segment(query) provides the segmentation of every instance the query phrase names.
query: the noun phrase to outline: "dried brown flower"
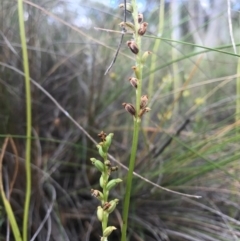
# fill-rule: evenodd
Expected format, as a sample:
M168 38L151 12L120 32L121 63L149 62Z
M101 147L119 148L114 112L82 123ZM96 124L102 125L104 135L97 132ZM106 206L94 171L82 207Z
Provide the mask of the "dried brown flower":
M150 111L151 109L148 107L145 108L140 110L139 117L141 118L143 115L144 114Z
M128 103L123 103L122 105L124 106L125 110L131 114L131 115L135 116L136 115L136 111L134 106L132 104Z
M100 195L98 190L91 189L91 192L92 196L97 197L101 196Z
M133 77L130 77L129 80L130 84L135 88L137 88L138 79Z
M115 167L111 167L111 171L117 171L119 167L117 166L113 166Z
M141 95L140 105L140 109L144 109L147 105L148 101L148 96L147 95L143 95L142 97Z
M139 50L137 44L136 45L135 41L131 40L132 41L127 41L127 44L129 48L134 54L138 54Z
M106 141L106 138L107 134L102 131L98 134L98 135L102 141L102 142Z
M143 15L144 14L140 13L138 15L138 23L141 23L143 20Z
M144 22L140 25L139 31L138 29L138 34L142 36L143 35L144 35L147 29L148 23Z
M105 202L103 206L103 210L107 210L111 205L109 202Z

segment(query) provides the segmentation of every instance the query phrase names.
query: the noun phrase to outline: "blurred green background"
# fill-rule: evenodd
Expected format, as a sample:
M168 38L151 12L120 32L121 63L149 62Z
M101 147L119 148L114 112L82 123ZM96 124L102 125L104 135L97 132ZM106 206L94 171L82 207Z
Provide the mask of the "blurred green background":
M161 190L135 176L129 218L129 240L204 241L236 241L240 239L239 175L240 105L240 64L238 56L240 52L240 1L220 0L159 0L138 0L139 9L148 25L147 33L143 38L143 50L152 52L144 68L143 93L149 97L151 111L143 117L135 171L156 184L184 193L203 196L201 199L187 198ZM126 34L116 62L108 74L104 74L114 56L121 37L119 23L123 21L123 12L117 7L122 1L57 1L33 0L24 2L24 13L30 73L32 80L32 152L31 156L33 185L30 207L29 240L71 240L100 240L101 227L96 217L96 209L99 204L98 200L91 196L90 188L99 189L99 174L93 167L89 159L98 156L94 143L68 117L68 113L98 142L97 134L101 131L114 133L114 140L109 153L126 166L129 160L133 126L131 116L126 113L121 105L125 102L135 103L135 93L128 80L133 74L134 59L125 43L131 39L131 34ZM12 136L13 144L8 146L4 154L2 177L6 194L9 198L18 222L21 227L25 192L25 149L26 111L23 65L18 21L17 2L13 0L0 0L0 140L2 146L7 134ZM110 219L110 223L118 228L108 240L119 240L123 195L124 197L126 170L121 168L114 175L124 180L111 195L121 200L118 207ZM0 240L13 240L6 214L2 206L0 218ZM14 179L14 169L18 175ZM126 18L131 21L129 13Z

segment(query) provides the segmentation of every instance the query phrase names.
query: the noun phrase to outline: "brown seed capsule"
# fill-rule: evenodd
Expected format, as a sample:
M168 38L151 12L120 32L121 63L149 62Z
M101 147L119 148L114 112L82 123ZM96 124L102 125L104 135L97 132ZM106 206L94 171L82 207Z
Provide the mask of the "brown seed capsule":
M131 40L132 41L127 41L127 44L130 49L134 54L138 54L139 50L138 47L135 42Z
M141 95L140 105L140 109L144 109L147 105L148 101L148 96L147 95L143 95L142 97Z
M137 78L131 77L129 79L130 84L135 88L137 88L137 84L138 82Z
M140 110L139 117L141 118L143 115L144 114L150 111L151 109L147 107L145 108Z
M140 25L139 31L138 29L138 34L142 36L143 35L144 35L147 29L148 23L144 22Z
M144 14L140 13L138 15L138 23L141 23L143 20L143 15Z
M131 115L135 116L136 115L136 111L133 105L129 103L123 103L122 105L124 106L125 110L131 114Z

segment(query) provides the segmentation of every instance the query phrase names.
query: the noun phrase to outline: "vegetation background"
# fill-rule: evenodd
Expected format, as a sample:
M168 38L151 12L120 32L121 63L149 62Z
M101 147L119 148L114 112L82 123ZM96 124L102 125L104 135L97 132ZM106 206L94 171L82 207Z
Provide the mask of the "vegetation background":
M240 5L238 1L222 0L181 0L139 0L139 8L148 24L148 31L143 40L143 49L153 52L144 69L143 94L149 95L151 112L144 116L141 132L135 171L139 174L157 184L179 192L202 196L202 199L193 199L163 191L135 176L129 218L129 240L214 241L236 241L240 239L239 172L240 79L239 44ZM24 0L25 25L30 69L33 119L32 128L32 192L29 213L29 240L45 241L50 240L99 240L100 225L96 218L96 209L98 202L90 193L91 188L99 189L99 173L91 166L90 158L97 155L95 144L69 119L69 115L80 124L87 133L97 140L97 135L101 130L114 133L114 141L109 152L120 162L127 165L130 153L132 133L132 119L121 106L121 102L134 102L134 90L130 87L128 79L132 74L134 59L125 44L123 44L116 62L108 74L103 75L112 60L120 39L120 33L94 29L95 27L120 31L118 24L123 20L123 14L118 7L120 1L90 1ZM19 31L17 5L16 0L0 0L0 132L1 147L7 135L11 135L12 141L4 152L2 176L6 195L10 200L17 222L21 228L25 193L25 154L26 106L21 46ZM118 227L109 240L119 240L122 205L125 187L126 170L121 167L115 175L124 180L111 195L121 200L109 222ZM0 240L13 240L6 213L1 203L0 228ZM126 34L124 43L132 37Z

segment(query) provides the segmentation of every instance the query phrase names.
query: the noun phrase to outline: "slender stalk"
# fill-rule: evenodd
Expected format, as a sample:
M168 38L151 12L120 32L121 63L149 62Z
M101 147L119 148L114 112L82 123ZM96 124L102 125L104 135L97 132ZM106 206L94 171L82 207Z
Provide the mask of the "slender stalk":
M109 193L106 188L108 181L108 173L107 173L108 171L105 165L104 170L104 182L105 182L103 187L103 191L104 203L108 202L108 197ZM105 212L103 216L102 227L102 234L107 227L108 223L108 214L106 213ZM105 159L104 157L104 163L107 159L107 155Z
M0 191L1 197L9 222L11 226L13 235L15 239L15 241L22 241L22 239L18 225L13 211L9 200L7 198L5 194L3 186L2 167L2 163L3 159L7 146L9 138L9 136L7 136L2 147L0 157Z
M128 217L130 200L132 184L133 173L135 164L136 155L138 142L138 138L140 122L137 121L137 118L134 122L134 128L132 144L130 160L129 167L129 169L127 177L127 183L125 196L124 201L123 217L123 221L121 237L121 241L126 241L127 231L128 221Z
M25 159L26 179L26 186L25 203L24 207L23 224L23 241L28 241L28 228L29 208L30 204L31 188L31 128L32 124L31 113L31 96L30 77L29 70L28 57L25 32L24 20L23 15L24 17L23 6L23 2L22 0L18 0L18 7L19 25L21 42L23 59L23 64L25 76L25 84L26 106L26 117L27 121L26 138L26 155Z
M240 77L238 77L236 79L236 96L237 96L236 100L236 104L235 119L236 123L240 118ZM238 59L237 70L237 75L239 76L240 72L240 59ZM239 128L236 128L236 133L238 136L239 132Z
M127 237L128 217L130 202L132 183L134 169L136 157L137 148L138 144L139 131L141 122L141 120L138 116L140 112L140 103L142 88L142 71L143 67L141 61L142 52L141 49L141 36L139 36L137 32L139 28L138 17L138 10L137 5L135 0L132 0L131 3L133 8L133 12L132 14L136 31L134 35L134 38L139 50L139 51L136 57L136 66L138 70L138 86L136 90L136 118L134 118L134 126L131 151L129 166L129 172L128 170L126 189L124 200L123 213L123 223L121 233L121 241L126 241Z

